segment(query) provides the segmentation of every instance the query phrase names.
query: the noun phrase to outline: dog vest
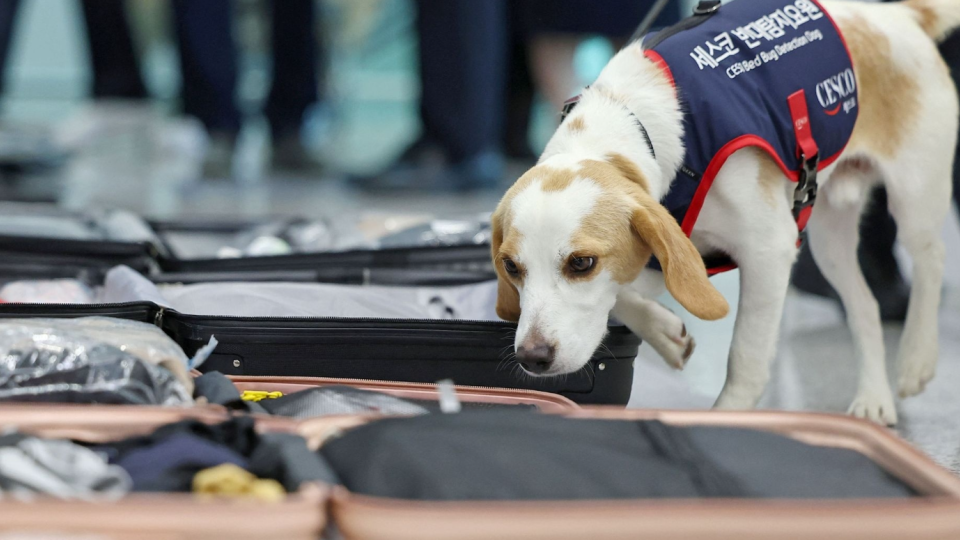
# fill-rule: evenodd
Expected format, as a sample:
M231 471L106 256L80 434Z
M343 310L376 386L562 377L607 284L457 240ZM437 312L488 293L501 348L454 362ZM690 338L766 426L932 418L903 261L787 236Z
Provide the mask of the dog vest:
M687 236L691 235L708 192L722 166L733 153L748 146L766 151L790 180L797 183L793 214L802 232L810 215L817 191L816 174L839 158L852 133L858 113L857 86L850 55L839 29L817 0L736 0L724 5L717 1L702 1L691 18L643 38L644 55L659 65L672 81L683 111L685 160L662 204L672 213ZM706 260L711 275L736 267L727 257Z

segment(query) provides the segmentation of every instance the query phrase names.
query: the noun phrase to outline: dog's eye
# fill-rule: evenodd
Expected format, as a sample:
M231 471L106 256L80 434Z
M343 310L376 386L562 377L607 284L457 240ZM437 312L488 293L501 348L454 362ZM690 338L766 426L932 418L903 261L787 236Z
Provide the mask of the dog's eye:
M504 258L502 261L505 271L509 274L515 276L519 274L519 270L516 264L510 259Z
M589 271L594 268L596 261L595 257L572 257L569 263L570 270L576 273L584 273Z

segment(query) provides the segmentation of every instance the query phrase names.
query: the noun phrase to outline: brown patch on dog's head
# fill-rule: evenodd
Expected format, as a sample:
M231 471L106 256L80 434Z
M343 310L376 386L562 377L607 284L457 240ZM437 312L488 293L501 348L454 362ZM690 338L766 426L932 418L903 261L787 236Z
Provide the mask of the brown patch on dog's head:
M859 94L859 116L848 147L852 150L865 149L887 155L896 155L917 118L921 105L918 96L918 83L915 78L902 71L892 58L892 47L888 38L860 15L838 21L851 53Z
M585 127L585 121L583 116L579 116L570 120L566 123L567 127L571 132L578 133L584 131Z
M576 176L586 178L596 183L602 188L603 194L598 200L593 211L582 219L578 231L571 240L574 251L578 256L592 256L598 259L598 270L607 269L617 283L624 284L634 281L651 256L651 250L635 236L630 225L632 192L642 190L646 182L639 170L624 157L624 167L629 166L635 176L629 179L618 167L608 162L589 160L582 161Z
M641 172L637 166L633 161L618 153L611 153L606 156L606 160L618 170L623 177L637 184L640 188L649 193L649 186L646 178Z

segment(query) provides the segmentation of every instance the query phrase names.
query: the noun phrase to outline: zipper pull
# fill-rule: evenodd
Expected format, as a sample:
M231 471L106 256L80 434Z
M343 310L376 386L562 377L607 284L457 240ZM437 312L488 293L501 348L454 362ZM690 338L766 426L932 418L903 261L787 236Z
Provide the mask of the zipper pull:
M457 395L455 386L452 380L445 379L437 382L437 389L439 396L439 405L442 413L447 414L455 414L461 412L462 407L459 399Z
M162 324L164 315L165 308L160 307L156 314L154 318L154 323L156 327L162 328Z

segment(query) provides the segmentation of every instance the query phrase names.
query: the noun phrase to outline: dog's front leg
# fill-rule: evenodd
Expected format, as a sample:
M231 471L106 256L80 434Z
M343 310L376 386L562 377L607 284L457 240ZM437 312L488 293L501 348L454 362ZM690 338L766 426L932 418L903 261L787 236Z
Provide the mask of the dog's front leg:
M656 301L649 300L636 291L628 290L619 293L613 312L614 316L653 347L668 365L676 369L682 369L693 353L695 346L695 341L688 333L682 320L674 313Z
M749 250L745 253L738 254L737 260L740 270L740 288L739 305L728 362L726 383L714 407L723 409L749 409L754 408L761 397L769 379L771 362L775 355L783 309L788 290L791 268L796 258L796 248L789 241L767 246L765 250Z

